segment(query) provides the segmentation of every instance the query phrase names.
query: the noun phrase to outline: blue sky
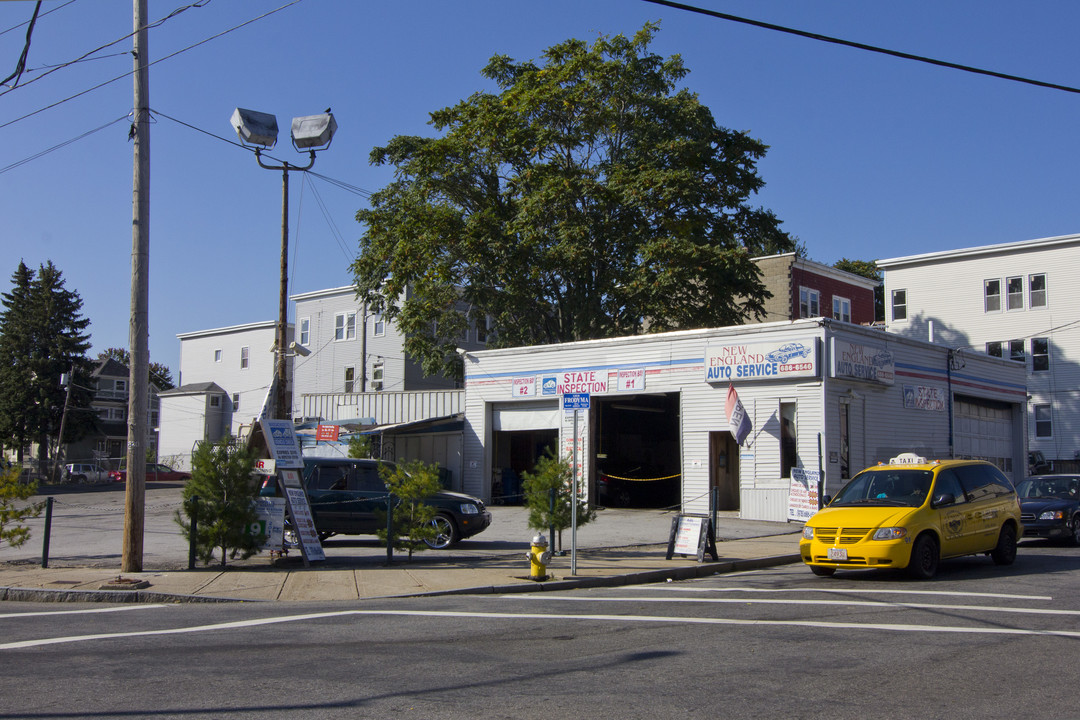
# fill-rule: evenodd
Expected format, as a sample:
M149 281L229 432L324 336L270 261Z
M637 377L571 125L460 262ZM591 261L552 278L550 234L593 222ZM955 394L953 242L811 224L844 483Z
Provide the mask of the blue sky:
M662 23L653 50L664 55L681 54L690 73L683 84L697 92L722 126L747 132L771 147L758 169L767 184L755 202L774 211L815 260L870 259L1077 233L1078 95L944 69L674 10L638 0L440 0L304 0L236 30L227 30L285 5L292 0L213 0L173 17L150 32L150 53L154 61L225 31L223 35L152 66L149 105L159 116L151 131L150 359L179 370L179 333L277 319L281 174L260 169L251 154L206 133L234 140L228 117L236 106L276 113L283 130L274 157L303 163L287 141L288 119L332 108L340 128L331 148L319 155L314 171L370 193L387 184L389 171L368 165L369 150L397 134L429 134L428 113L492 86L478 73L494 53L529 60L564 38L633 33L649 20ZM0 285L6 293L20 258L33 267L51 259L83 299L94 350L127 346L130 293L132 150L125 119L79 140L0 174ZM830 0L697 0L700 7L873 45L1074 87L1080 86L1080 5L1068 0L1020 3L997 0L911 0L901 3ZM131 57L121 54L64 68L36 82L43 67L68 61L131 32L132 6L128 0L49 0L35 29L21 88L0 96L0 168L5 168L127 115L132 105L132 81L125 78L24 120L14 120L131 70ZM294 172L290 188L290 293L349 285L349 265L362 229L353 219L365 196ZM0 34L0 78L12 71L23 46L25 27ZM33 2L0 2L0 32L29 20ZM150 19L164 18L188 0L150 0ZM101 54L129 52L130 39Z

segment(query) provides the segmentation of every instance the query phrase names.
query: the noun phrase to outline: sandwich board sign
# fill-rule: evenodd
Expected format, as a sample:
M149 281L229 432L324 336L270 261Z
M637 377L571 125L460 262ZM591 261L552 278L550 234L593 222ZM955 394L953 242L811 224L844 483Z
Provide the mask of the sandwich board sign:
M270 453L275 462L278 472L279 483L286 501L286 506L293 523L300 546L305 567L312 561L321 561L326 559L315 528L309 502L302 484L300 475L303 468L303 460L291 420L261 419L260 423Z

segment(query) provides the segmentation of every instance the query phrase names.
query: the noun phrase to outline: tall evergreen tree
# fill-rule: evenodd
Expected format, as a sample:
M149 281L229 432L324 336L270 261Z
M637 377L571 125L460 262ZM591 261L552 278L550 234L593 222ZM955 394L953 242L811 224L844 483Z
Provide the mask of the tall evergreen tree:
M0 316L0 413L0 439L19 453L31 441L39 444L38 460L44 471L51 450L59 432L68 390L61 382L61 376L74 370L64 441L69 442L83 436L94 424L94 416L88 411L92 394L88 387L90 365L85 355L89 347L88 320L81 315L82 301L77 292L66 288L62 273L50 260L34 273L21 262L13 277L13 291L3 295L4 312Z

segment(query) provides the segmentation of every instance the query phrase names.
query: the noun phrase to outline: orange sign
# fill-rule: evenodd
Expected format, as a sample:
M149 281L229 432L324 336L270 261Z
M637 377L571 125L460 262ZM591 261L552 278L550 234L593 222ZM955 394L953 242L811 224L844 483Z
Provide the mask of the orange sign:
M337 425L318 425L316 431L316 441L337 441L339 437L340 427Z

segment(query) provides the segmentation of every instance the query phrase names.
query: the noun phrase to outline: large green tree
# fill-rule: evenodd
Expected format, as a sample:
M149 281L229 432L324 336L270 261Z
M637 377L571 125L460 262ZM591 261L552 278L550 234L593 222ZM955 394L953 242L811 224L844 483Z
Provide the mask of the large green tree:
M62 273L50 260L34 272L21 262L13 275L11 292L2 294L3 311L0 315L0 439L7 447L15 449L22 461L22 449L31 442L39 443L38 460L43 470L59 433L66 400L68 407L63 443L79 439L95 425L95 418L89 410L92 394L89 381L90 364L84 355L89 347L88 320L81 315L82 301L77 292L66 288ZM70 392L60 379L74 370Z
M159 391L163 391L175 388L175 384L171 371L168 366L155 362L149 362L149 378ZM97 355L98 362L111 358L130 368L130 351L122 348L108 348Z
M755 169L767 146L743 133L721 128L696 94L678 85L688 72L678 55L665 58L648 50L658 27L650 23L632 37L601 37L591 44L571 39L548 49L539 63L494 56L481 73L498 87L498 93L479 92L430 116L438 137L397 136L371 152L373 164L394 166L395 178L356 217L366 227L353 268L359 293L372 311L386 314L406 335L405 350L429 372L461 372L455 342L469 324L491 322L490 346L540 344L736 323L762 315L766 293L750 257L795 249L772 212L748 204L763 184Z

